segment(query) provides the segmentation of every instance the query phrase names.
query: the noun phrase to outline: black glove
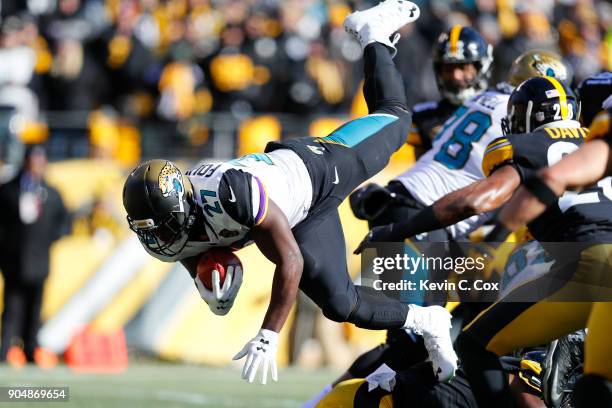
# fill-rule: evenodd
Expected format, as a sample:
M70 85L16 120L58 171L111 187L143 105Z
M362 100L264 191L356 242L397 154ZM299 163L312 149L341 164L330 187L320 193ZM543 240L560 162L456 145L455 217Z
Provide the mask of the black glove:
M379 217L390 205L403 202L397 194L390 191L386 188L374 183L370 183L356 190L350 195L349 200L351 208L356 218L369 221L373 220Z
M368 234L353 253L357 254L361 253L368 244L374 242L402 242L406 239L418 234L435 230L443 227L436 215L432 205L421 210L412 216L400 222L376 227L372 228Z

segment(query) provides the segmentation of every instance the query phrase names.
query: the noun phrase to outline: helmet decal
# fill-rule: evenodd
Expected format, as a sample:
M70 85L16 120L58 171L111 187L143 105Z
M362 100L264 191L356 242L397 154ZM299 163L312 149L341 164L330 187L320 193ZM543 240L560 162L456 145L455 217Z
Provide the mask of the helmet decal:
M568 112L567 96L565 91L561 83L554 78L545 76L544 78L548 80L554 87L557 92L555 96L559 98L561 117L564 120L570 118ZM550 98L550 96L546 95Z
M525 52L515 59L510 68L507 79L508 83L515 86L532 77L537 76L544 76L553 77L559 80L567 83L571 83L572 79L571 69L564 63L561 56L549 51L540 49L533 49Z
M533 63L531 64L532 68L543 76L556 77L555 73L558 71L561 76L566 76L564 71L564 66L559 66L558 62L551 59L548 61L543 61L539 54L533 54ZM565 77L561 79L566 79Z
M511 133L527 133L539 129L543 126L554 122L566 120L576 120L580 111L580 104L571 89L555 78L536 76L525 81L516 88L510 96L507 109L508 114L504 122Z
M168 161L161 170L158 177L158 184L163 197L167 197L174 196L178 198L180 212L184 212L183 200L184 188L182 181L182 175L179 169L172 163Z
M463 57L463 42L459 40L460 34L462 29L462 25L456 25L450 30L449 46L449 50L450 54L459 57L459 53L461 54L460 56Z

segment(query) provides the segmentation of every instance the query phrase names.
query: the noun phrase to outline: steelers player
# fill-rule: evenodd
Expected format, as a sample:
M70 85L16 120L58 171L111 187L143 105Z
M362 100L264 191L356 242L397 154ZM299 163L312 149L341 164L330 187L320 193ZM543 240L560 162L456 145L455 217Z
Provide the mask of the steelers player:
M234 358L246 358L242 376L251 383L261 371L261 382L266 384L268 368L276 381L276 355L279 332L286 320L299 288L319 306L326 317L339 322L349 322L368 329L407 328L422 331L434 373L441 382L452 378L456 365L456 357L450 339L450 315L441 307L418 308L381 295L373 289L354 285L347 271L344 238L337 207L354 188L384 168L393 152L404 144L411 122L400 77L392 61L399 28L419 18L419 7L406 0L386 0L367 10L354 12L345 19L345 29L359 41L364 51L365 97L371 114L345 124L327 137L319 138L306 137L268 145L265 153L248 155L228 162L201 163L184 175L174 163L162 160L150 161L140 165L129 175L124 187L123 200L130 226L150 255L167 262L181 261L191 274L202 296L214 313L222 315L228 313L238 289L229 291L233 296L226 297L205 288L195 273L199 256L211 248L223 247L237 249L255 242L264 255L276 265L272 286L271 300L260 331ZM232 284L240 286L241 278L232 276Z
M581 128L578 120L578 103L572 91L563 83L552 77L534 77L520 84L511 94L508 104L508 120L504 121L506 133L512 133L501 139L491 142L485 152L482 164L482 171L487 177L443 197L404 222L373 228L358 250L362 249L369 241L389 242L402 240L415 234L437 229L497 208L507 201L520 184L522 177L526 177L538 169L548 165L547 158L560 157L569 150L578 148L587 134L587 129ZM562 131L566 135L558 145L555 136Z
M573 397L576 407L612 407L612 346L609 339L612 322L612 244L612 178L603 176L612 174L610 119L612 115L612 73L604 72L584 81L578 91L589 108L585 112L586 121L592 119L589 142L551 166L543 169L525 179L523 185L498 216L498 223L490 239L496 240L528 222L532 231L544 230L542 238L552 241L561 239L583 243L569 277L559 278L561 282L571 282L556 288L548 297L537 303L495 303L473 322L459 338L458 345L461 357L482 406L504 406L504 396L508 395L507 388L501 387L503 375L496 357L507 351L553 338L581 327L588 327L585 349L584 375L576 384ZM600 301L575 303L551 301L564 296L568 299L586 300L590 298ZM523 290L541 287L541 279L537 279L524 286ZM564 271L553 269L549 272L553 277L562 276ZM575 285L581 280L587 284L588 293L583 294L584 287ZM587 187L579 193L565 191L579 187ZM605 109L595 116L601 106ZM537 329L530 327L536 321Z

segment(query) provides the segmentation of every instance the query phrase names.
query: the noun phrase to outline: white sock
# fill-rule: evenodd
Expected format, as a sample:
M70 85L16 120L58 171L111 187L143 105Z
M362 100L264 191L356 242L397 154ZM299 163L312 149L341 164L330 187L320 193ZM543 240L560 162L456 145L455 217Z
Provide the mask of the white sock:
M331 384L329 384L321 391L315 396L309 400L302 404L301 408L315 408L317 405L333 388Z

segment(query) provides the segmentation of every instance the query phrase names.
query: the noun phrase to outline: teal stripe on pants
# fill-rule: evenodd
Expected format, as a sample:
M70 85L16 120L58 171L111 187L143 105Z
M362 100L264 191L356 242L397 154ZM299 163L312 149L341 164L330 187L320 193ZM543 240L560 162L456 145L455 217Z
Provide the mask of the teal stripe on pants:
M397 116L386 114L372 114L351 121L339 128L329 135L322 139L328 140L345 145L349 147L353 147L375 134L383 128L399 119Z

